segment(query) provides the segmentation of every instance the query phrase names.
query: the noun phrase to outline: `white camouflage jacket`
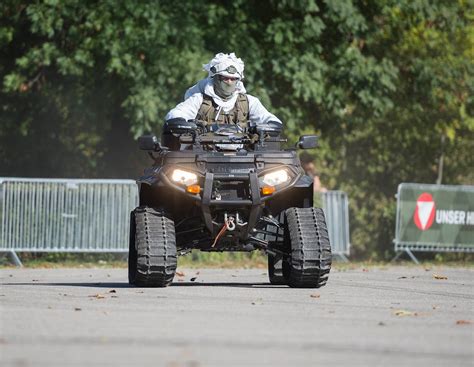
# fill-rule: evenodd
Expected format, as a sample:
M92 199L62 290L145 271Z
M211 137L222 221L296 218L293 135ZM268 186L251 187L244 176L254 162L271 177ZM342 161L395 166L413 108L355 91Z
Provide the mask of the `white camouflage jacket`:
M234 106L239 93L244 93L247 95L249 104L249 114L250 126L254 126L266 124L270 121L274 121L282 124L282 122L274 115L269 112L262 104L257 97L247 94L244 86L242 82L238 82L236 90L232 98L226 101L222 100L214 91L212 80L210 77L202 80L192 87L187 90L185 94L185 100L168 112L165 119L182 118L188 120L195 119L203 101L203 93L210 96L220 108L218 114L230 111Z

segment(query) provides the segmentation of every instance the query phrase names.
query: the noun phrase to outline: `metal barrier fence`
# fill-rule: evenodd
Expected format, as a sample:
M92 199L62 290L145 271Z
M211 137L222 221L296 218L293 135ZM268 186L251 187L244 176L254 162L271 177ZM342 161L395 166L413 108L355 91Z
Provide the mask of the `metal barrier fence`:
M321 193L322 207L324 211L328 228L329 236L333 255L338 256L344 260L348 261L346 257L350 255L349 213L348 198L346 193L342 191L327 191L326 193Z
M58 179L0 178L0 251L63 252L128 252L129 214L138 204L138 190L134 180L104 180Z
M333 257L338 257L344 261L348 261L347 257L350 253L349 215L348 197L346 193L341 191L328 191L323 193L318 193L319 197L315 197L314 206L321 206L324 210ZM267 234L260 234L256 237L270 241L274 241L276 237L270 233L278 233L281 237L283 234L282 230L272 225L266 227ZM284 220L282 214L277 219L281 224Z
M20 263L15 251L42 252L128 252L129 214L138 204L138 192L136 183L132 180L49 179L9 178L0 178L0 252L10 252L16 263ZM325 213L333 254L347 260L350 250L348 207L347 194L341 191L329 191L321 194L322 207Z

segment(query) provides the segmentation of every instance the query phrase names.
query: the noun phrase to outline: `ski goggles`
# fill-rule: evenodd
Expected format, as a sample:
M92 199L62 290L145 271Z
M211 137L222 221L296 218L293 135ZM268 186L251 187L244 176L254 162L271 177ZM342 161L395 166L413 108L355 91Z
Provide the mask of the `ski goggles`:
M213 74L217 74L226 73L231 75L238 74L234 77L236 78L240 78L241 77L240 74L235 66L231 65L226 68L221 70L218 70L215 65L210 68L210 70Z
M216 75L219 80L224 81L229 80L235 82L239 80L239 78L237 77L232 77L225 75L218 74Z

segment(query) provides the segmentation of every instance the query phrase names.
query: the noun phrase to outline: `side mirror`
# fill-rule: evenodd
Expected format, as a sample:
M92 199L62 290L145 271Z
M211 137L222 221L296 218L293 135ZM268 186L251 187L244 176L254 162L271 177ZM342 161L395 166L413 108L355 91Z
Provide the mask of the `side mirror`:
M297 142L296 146L301 149L312 149L317 147L318 145L318 136L314 135L304 135L300 137L298 142Z
M160 145L159 144L157 137L154 135L145 135L139 137L138 140L139 149L144 150L151 151L155 151L156 147Z

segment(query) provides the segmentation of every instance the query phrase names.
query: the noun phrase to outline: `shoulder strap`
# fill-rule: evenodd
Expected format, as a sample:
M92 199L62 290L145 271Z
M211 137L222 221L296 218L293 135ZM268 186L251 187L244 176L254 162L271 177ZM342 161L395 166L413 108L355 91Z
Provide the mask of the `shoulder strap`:
M247 127L247 123L249 119L249 103L248 98L246 94L240 93L238 97L234 109L235 107L235 123L236 123L243 127Z
M199 120L203 121L207 123L211 123L212 121L215 109L215 104L213 100L209 95L205 94L203 94L203 100L199 110L196 117Z

